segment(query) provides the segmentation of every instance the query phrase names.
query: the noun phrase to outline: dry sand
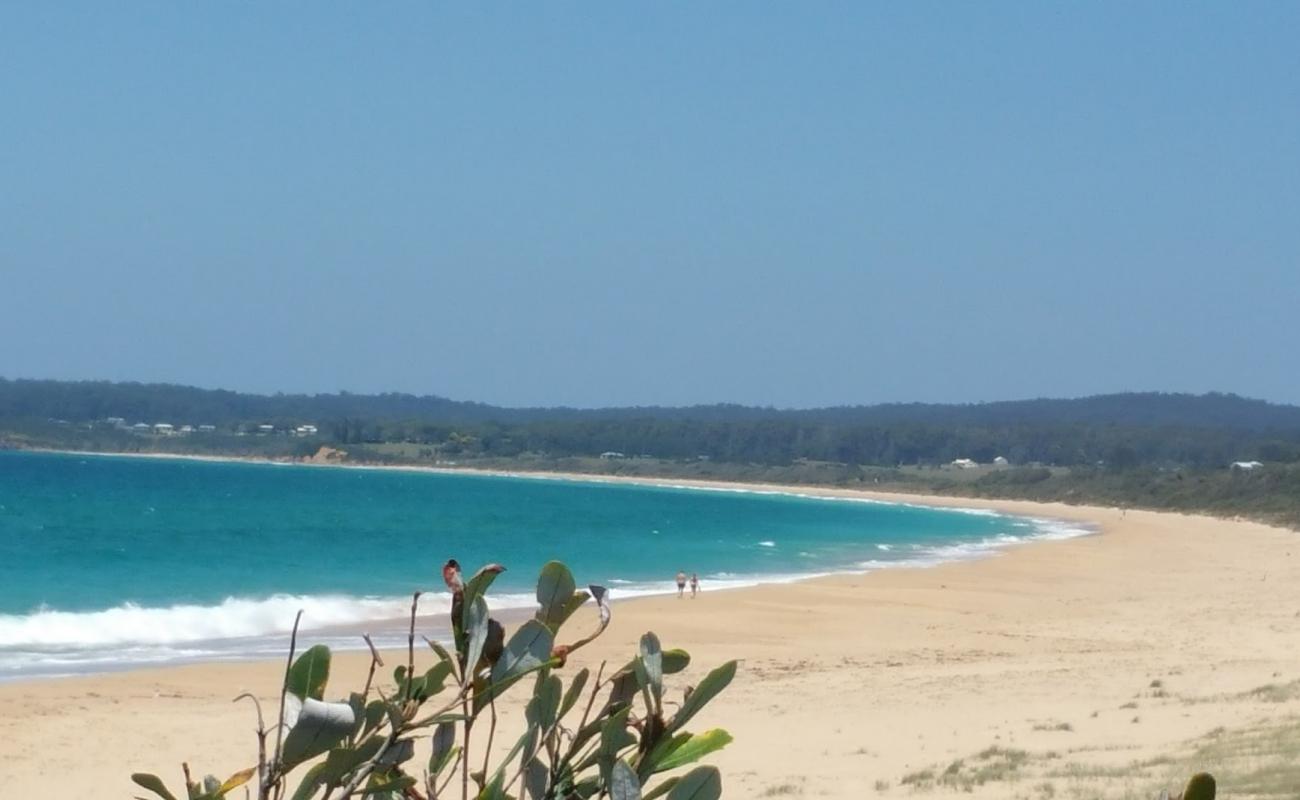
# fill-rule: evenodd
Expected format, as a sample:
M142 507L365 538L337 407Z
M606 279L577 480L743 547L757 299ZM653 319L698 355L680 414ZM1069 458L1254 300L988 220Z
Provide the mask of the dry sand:
M727 727L737 740L717 757L729 797L948 796L969 791L976 797L1151 797L1155 787L1195 765L1216 770L1230 797L1300 797L1300 774L1291 766L1300 723L1300 544L1296 533L1251 523L1169 514L1029 503L905 496L893 498L1092 522L1100 535L1022 546L979 561L711 593L692 600L642 598L617 605L610 632L575 662L626 661L642 631L655 630L668 647L686 647L695 659L677 688L730 657L742 660L736 682L691 727ZM222 776L254 763L252 708L230 700L242 691L254 691L272 710L282 667L278 662L202 665L0 685L0 797L126 797L141 793L127 779L132 771L155 771L178 786L181 762ZM365 655L337 654L332 687L340 693L363 682ZM591 621L586 610L570 624L580 631Z

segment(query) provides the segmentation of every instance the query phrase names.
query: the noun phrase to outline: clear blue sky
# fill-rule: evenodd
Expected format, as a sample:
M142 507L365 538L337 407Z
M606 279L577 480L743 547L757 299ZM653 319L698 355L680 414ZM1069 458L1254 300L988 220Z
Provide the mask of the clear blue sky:
M799 406L903 400L966 401L1148 389L1229 392L1300 403L1300 3L654 3L650 4L166 3L6 3L0 19L0 376L151 380L260 391L398 390L515 405L677 404L718 401Z

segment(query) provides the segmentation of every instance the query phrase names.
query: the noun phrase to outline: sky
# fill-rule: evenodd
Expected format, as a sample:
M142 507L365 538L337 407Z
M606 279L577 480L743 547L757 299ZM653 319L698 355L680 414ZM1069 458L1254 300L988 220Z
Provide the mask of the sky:
M1134 390L1223 391L1300 404L1300 3L652 3L648 4L8 3L0 11L0 376L158 381L259 392L401 391L510 405L672 405L719 402L796 407L900 401L965 402Z

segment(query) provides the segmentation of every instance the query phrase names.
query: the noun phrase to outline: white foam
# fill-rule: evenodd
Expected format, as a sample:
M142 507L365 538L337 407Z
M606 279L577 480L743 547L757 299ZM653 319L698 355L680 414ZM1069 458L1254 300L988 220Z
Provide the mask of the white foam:
M860 569L870 571L878 569L932 567L943 563L988 557L1005 548L1035 541L1054 541L1074 538L1095 533L1094 529L1088 526L1063 520L1036 518L1027 518L1033 531L1022 535L1003 533L977 540L930 545L911 544L912 557L893 559L871 559L857 563ZM886 545L877 545L878 549L888 552L890 548Z
M339 649L359 649L365 646L358 634L364 622L379 646L403 645L410 598L283 594L262 598L231 597L216 605L181 604L161 608L127 604L110 609L78 612L42 608L25 615L0 614L0 680L37 675L72 674L187 661L281 657L297 610L304 610L302 631L318 632L309 639ZM980 540L899 546L907 555L888 557L896 548L888 544L875 544L883 558L862 561L838 572L859 572L890 568L928 567L943 563L987 557L1005 548L1030 541L1067 539L1095 532L1089 527L1062 520L1019 517L1033 526L1022 534L1001 533ZM743 574L720 571L702 576L705 592L796 581L835 573L821 572ZM605 582L617 587L610 595L616 600L643 596L676 594L675 581L641 581L613 578ZM536 601L532 594L492 594L492 609L532 608ZM451 598L444 592L425 594L420 605L421 614L446 614ZM759 546L776 547L775 541L762 541Z
M760 547L771 548L776 547L776 542L771 540L764 540L757 543Z
M145 607L130 603L104 610L81 612L40 609L28 615L0 615L0 649L162 645L270 635L289 632L298 609L303 610L302 630L314 630L369 621L401 618L409 612L410 597L354 597L342 595L276 595L261 599L231 597L216 605L183 604L164 607ZM421 599L421 613L446 613L451 605L447 593L430 594ZM532 595L494 594L493 605L499 608L521 607L535 602Z

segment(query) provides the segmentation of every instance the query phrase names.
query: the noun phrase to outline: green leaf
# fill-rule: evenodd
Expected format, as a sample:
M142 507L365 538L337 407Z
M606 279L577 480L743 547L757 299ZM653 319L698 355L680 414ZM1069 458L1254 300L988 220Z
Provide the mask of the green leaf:
M524 789L527 796L532 800L545 800L550 776L547 767L540 761L534 758L526 767L524 777Z
M303 700L309 699L322 700L330 669L330 650L326 646L316 645L304 652L294 663L289 672L287 680L288 692Z
M330 750L318 773L322 784L326 782L341 783L346 776L364 763L373 758L385 741L384 736L372 736L354 748L342 747Z
M353 711L355 721L353 729L349 735L349 739L355 739L361 732L365 722L366 712L366 700L365 696L357 692L351 692L349 696L348 702Z
M611 689L606 708L616 709L630 703L636 696L638 689L637 680L633 673L629 672L615 676L611 682Z
M505 568L498 564L489 564L481 568L465 585L463 596L464 600L464 627L468 632L472 627L469 620L470 610L476 601L482 598L494 580Z
M681 672L690 664L690 654L681 649L662 650L662 674L667 675ZM613 674L617 675L625 673L635 674L637 670L637 657L635 657Z
M465 617L465 629L468 640L467 656L465 664L465 670L466 676L472 675L482 655L488 632L488 607L482 597L476 597L472 602L466 606Z
M596 754L597 760L600 766L602 778L608 784L610 777L610 772L620 752L626 748L636 744L636 739L627 729L627 720L631 709L628 707L610 716L602 725L600 744Z
M534 694L526 709L526 716L530 723L544 730L549 728L555 723L561 698L562 681L556 676L539 673L538 686L534 689Z
M305 774L298 787L292 795L291 800L308 800L326 783L322 775L326 768L326 763L320 763L312 766Z
M512 635L501 658L493 667L491 675L494 684L519 676L548 662L553 644L553 637L547 626L535 620L528 620Z
M711 671L690 694L682 704L668 728L669 732L678 730L730 683L736 674L737 662L733 660Z
M614 763L610 773L609 790L611 800L641 800L641 786L635 773L624 759L619 759Z
M165 800L177 800L164 785L160 778L155 775L146 773L135 773L131 775L131 780L138 785L155 793Z
M579 590L572 595L569 600L560 611L560 619L555 625L556 631L580 608L592 597L586 590Z
M652 772L658 772L674 769L694 762L706 755L718 751L733 741L733 737L724 729L712 729L699 734L683 734L673 738L663 752L652 753L651 759L653 763Z
M546 625L554 634L566 618L565 611L575 592L576 584L569 568L560 561L552 561L543 566L536 587L536 597L539 604L536 619Z
M651 691L656 702L656 714L659 710L658 705L662 697L663 683L663 667L662 650L659 640L655 634L647 633L640 639L640 649L638 660L641 672Z
M662 656L663 674L668 675L680 672L686 668L690 662L690 656L687 651L680 649L671 649L662 651Z
M414 741L410 739L398 739L390 744L376 763L381 766L391 766L403 763L414 757Z
M426 641L430 647L435 653L441 661L445 661L451 664L452 660L451 655L443 645L436 641L426 638Z
M364 735L376 729L382 722L387 712L388 704L382 700L375 700L366 705L364 712L364 722L360 733Z
M722 792L722 786L720 773L716 767L708 766L702 766L695 769L683 776L668 794L668 800L719 800Z
M576 704L580 698L586 683L590 675L589 669L583 667L573 678L564 695L556 719L562 719Z
M413 787L416 783L416 778L409 776L403 775L390 781L372 785L362 790L359 794L364 795L375 794L383 792L393 792L402 793L407 789Z
M303 701L283 741L281 752L283 762L289 766L299 764L329 750L350 735L355 721L351 706L347 703L327 703L312 699Z
M672 777L661 783L653 789L643 795L642 800L653 800L671 791L680 781L680 777Z
M450 663L440 661L428 670L423 677L412 686L412 696L421 701L437 695L445 688L447 678L450 676L452 668Z
M437 776L455 756L455 723L445 722L436 726L432 739L432 747L428 770L431 775Z
M477 797L477 800L509 800L503 788L504 776L503 772L498 772L496 776L483 790Z

